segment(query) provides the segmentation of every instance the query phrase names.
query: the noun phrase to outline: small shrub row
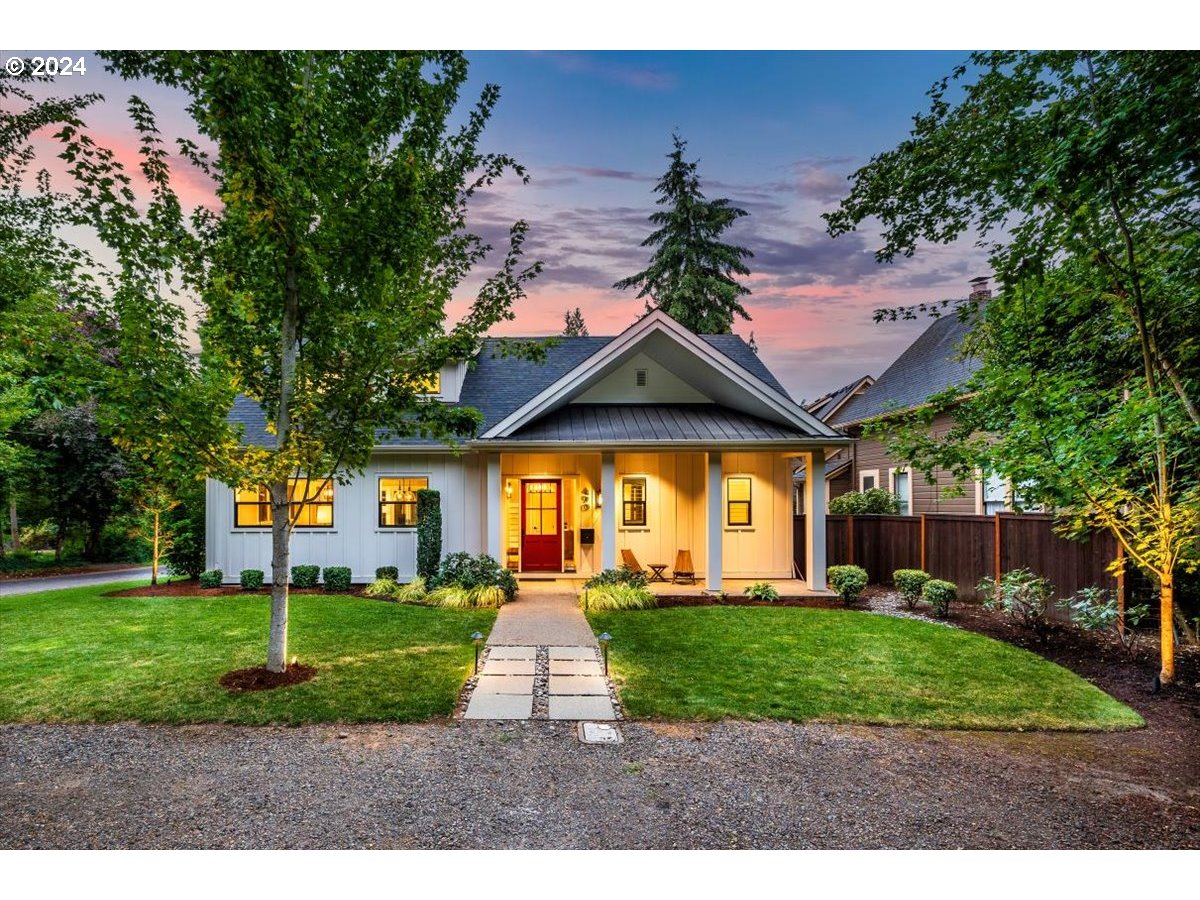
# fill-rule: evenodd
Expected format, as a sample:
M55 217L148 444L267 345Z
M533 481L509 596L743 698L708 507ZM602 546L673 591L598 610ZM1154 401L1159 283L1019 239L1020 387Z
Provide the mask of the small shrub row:
M657 596L645 586L626 582L609 582L590 588L586 587L580 602L589 610L630 610L651 609L658 606Z
M603 570L590 577L584 584L584 589L592 589L615 585L624 585L641 588L645 588L649 582L644 572L637 571L623 565L618 567Z
M868 584L868 574L865 569L855 565L839 565L827 567L827 580L845 604L849 605L856 601Z
M350 567L340 566L327 567L323 570L317 565L299 565L292 568L291 577L292 585L297 588L315 588L318 584L318 579L323 580L326 591L333 593L345 593L351 589L352 573ZM244 569L239 574L239 583L243 590L258 590L265 584L265 572L259 569ZM203 571L198 578L201 589L211 589L220 587L224 580L224 573L218 569Z
M474 556L464 551L447 555L439 564L435 578L431 580L427 579L432 589L456 587L465 589L469 591L476 588L491 587L500 589L504 595L504 602L513 601L517 592L517 582L513 573L499 564L494 558L486 554Z
M199 584L202 589L208 589L219 588L222 584L224 579L224 575L222 571L218 569L213 569L202 572L199 577Z
M318 583L320 575L320 567L315 565L298 565L291 568L291 582L294 587L304 589L315 588Z

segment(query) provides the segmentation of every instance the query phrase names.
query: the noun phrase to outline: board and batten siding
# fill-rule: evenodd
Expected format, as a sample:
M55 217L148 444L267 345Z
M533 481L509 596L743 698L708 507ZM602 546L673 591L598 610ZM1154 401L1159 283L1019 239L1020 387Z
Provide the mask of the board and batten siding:
M705 454L696 452L639 452L614 454L617 494L615 507L617 546L616 559L620 565L622 549L631 550L641 565L664 564L672 572L678 550L689 550L698 576L706 571L705 510ZM645 477L647 521L646 527L624 525L622 513L622 482L625 477Z
M723 578L791 578L793 571L792 527L788 527L792 514L792 461L782 454L767 452L727 452L722 455L722 491L726 490L729 476L751 476L752 502L752 521L749 527L729 527L724 497L722 497L723 549Z
M376 567L396 565L402 581L412 580L416 571L416 529L381 529L378 524L378 478L389 476L425 476L441 496L443 555L459 551L482 553L485 526L476 501L482 496L482 480L479 457L469 454L457 457L450 453L414 453L377 450L363 474L345 485L334 485L333 528L294 528L291 543L291 565L349 566L356 584L373 580ZM226 583L236 583L243 569L262 569L271 578L271 534L269 528L235 528L233 488L209 478L206 485L206 568L222 570Z
M954 476L944 469L935 469L934 474L938 483L930 484L921 472L911 472L910 479L912 498L910 513L914 515L939 513L954 514L977 514L977 482L971 482L963 486L963 496L945 497L942 490L954 484ZM862 473L877 470L879 477L877 486L890 489L889 469L905 466L905 462L889 456L880 441L876 439L858 439L855 449L855 470L854 479L855 491L860 487ZM953 427L953 420L947 413L934 418L929 429L931 436L940 437Z

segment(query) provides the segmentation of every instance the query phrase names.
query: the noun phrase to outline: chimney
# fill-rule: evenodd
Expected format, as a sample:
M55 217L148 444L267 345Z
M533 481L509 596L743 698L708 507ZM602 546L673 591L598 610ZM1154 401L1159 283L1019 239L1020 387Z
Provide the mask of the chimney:
M971 290L968 298L973 301L977 301L989 299L993 295L989 286L989 276L980 276L970 280Z

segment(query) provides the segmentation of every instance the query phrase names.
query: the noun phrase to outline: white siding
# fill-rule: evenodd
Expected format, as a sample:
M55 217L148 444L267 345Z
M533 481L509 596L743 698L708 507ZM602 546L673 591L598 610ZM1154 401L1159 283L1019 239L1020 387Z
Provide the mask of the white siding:
M424 475L430 479L430 487L441 492L443 531L443 554L461 551L482 552L482 525L478 502L482 492L478 460L469 455L457 457L449 453L410 453L377 451L363 475L344 485L335 485L333 529L294 529L291 545L291 565L350 566L355 583L372 581L377 566L397 565L402 581L415 576L416 529L382 529L378 528L377 478L389 475ZM222 569L226 582L237 582L241 569L261 568L270 580L271 540L269 529L234 529L232 488L211 479L207 482L206 567Z

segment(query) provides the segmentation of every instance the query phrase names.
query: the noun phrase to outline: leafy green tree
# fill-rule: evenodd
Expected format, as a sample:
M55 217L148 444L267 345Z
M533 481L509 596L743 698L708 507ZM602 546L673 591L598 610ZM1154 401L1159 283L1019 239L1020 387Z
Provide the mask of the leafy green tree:
M931 476L938 464L965 480L981 467L1008 477L1026 500L1063 511L1074 531L1100 525L1113 533L1126 553L1160 588L1161 681L1174 678L1174 587L1177 571L1194 572L1200 563L1200 337L1195 324L1200 317L1200 116L1196 102L1200 57L1190 53L1094 52L979 53L932 88L930 112L916 117L911 136L855 173L851 193L827 219L831 234L846 233L871 217L882 223L881 261L913 255L923 242L945 243L972 232L987 251L1002 290L985 303L967 302L954 312L975 320L966 349L983 364L969 380L887 426L889 448ZM958 423L951 433L934 439L926 426L939 412L953 411ZM916 314L911 310L880 311L876 318Z
M722 242L720 237L735 221L749 214L724 198L707 200L701 191L697 162L684 161L686 142L675 133L669 167L654 188L661 209L649 217L655 229L640 245L655 248L647 268L614 284L617 289L639 288L638 298L647 298L647 312L658 308L695 333L731 333L735 317L750 319L740 300L751 292L734 277L750 274L744 260L754 255L746 248Z
M565 336L588 336L589 332L580 308L577 307L573 310L568 310L564 315L564 328L562 334Z
M128 291L116 303L130 359L146 352L170 374L150 416L123 426L144 435L176 416L191 416L191 427L174 426L203 448L208 473L232 485L266 485L272 513L272 602L267 668L278 673L286 668L290 536L302 509L330 479L341 484L363 469L380 431L430 436L451 442L473 433L481 420L474 409L428 402L420 388L448 362L469 357L491 325L512 317L511 306L540 267L520 263L525 223L514 224L501 269L483 284L466 316L450 327L444 319L453 291L490 248L465 228L466 207L475 190L521 167L509 156L476 149L499 92L489 84L458 126L453 126L467 72L467 61L458 53L316 52L118 52L101 54L121 76L149 78L184 91L198 129L217 149L211 159L186 142L181 151L215 180L220 210L199 210L189 231L180 227L153 117L143 103L130 104L144 150L142 167L169 221L122 216L112 237L137 236L130 262L147 259L155 241L202 303L202 369L190 380L179 371L181 322L158 291ZM209 409L228 410L234 387L265 410L271 436L268 447L243 444L231 425L211 420ZM84 180L100 191L112 160L97 159ZM289 477L306 476L309 495L289 497ZM88 150L69 135L69 153Z

